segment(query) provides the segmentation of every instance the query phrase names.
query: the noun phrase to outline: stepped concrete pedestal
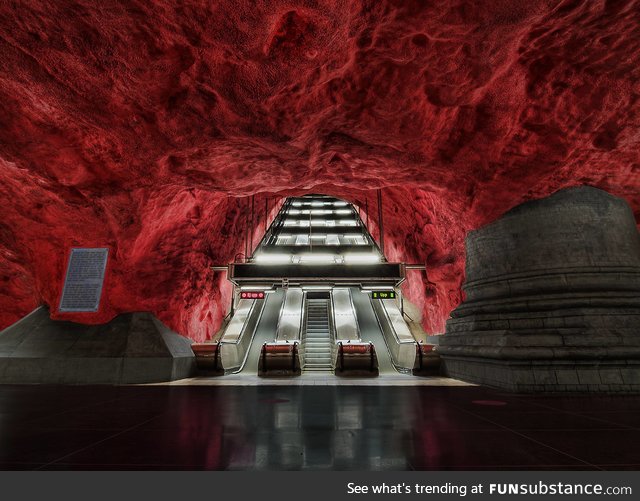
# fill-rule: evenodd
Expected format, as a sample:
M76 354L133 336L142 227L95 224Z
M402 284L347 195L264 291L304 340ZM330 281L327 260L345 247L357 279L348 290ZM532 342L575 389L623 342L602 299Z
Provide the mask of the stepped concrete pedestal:
M592 392L640 392L640 239L632 211L625 201L595 188L581 187L562 190L547 198L525 203L511 210L497 221L469 234L466 241L466 300L453 312L438 346L446 374L455 378L517 392L559 391Z
M125 384L163 382L189 377L195 374L195 358L191 348L191 341L173 332L150 313L130 313L121 315L104 325L84 325L71 322L51 320L47 308L41 307L0 333L0 384Z

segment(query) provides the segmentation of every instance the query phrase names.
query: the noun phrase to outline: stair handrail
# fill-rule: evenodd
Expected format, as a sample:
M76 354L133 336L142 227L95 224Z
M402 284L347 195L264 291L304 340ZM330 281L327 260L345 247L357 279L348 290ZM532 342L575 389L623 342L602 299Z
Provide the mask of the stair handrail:
M302 314L301 331L299 336L300 340L299 355L301 359L301 366L304 367L306 360L306 338L308 318L308 306L307 291L303 292L302 310Z
M361 334L361 330L359 324L358 317L356 311L355 305L353 301L353 296L351 287L348 288L349 299L351 307L351 311L352 311L358 336L358 340L362 342Z
M330 298L327 302L328 305L327 310L328 308L327 314L329 325L331 353L331 367L333 371L336 367L337 361L337 355L338 347L336 342L337 338L335 327L334 319L333 294L330 294Z
M378 300L379 302L380 308L391 333L398 344L414 344L418 341L415 340L415 335L410 331L414 340L401 340L398 335L394 325L391 321L390 317L383 300ZM380 324L381 328L384 327ZM378 321L379 325L380 323L379 319Z

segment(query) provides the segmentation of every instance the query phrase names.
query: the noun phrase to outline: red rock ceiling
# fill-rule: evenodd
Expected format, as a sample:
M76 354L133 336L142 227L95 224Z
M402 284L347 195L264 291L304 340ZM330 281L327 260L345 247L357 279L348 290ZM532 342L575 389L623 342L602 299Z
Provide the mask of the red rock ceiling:
M416 271L407 287L413 300L423 305L427 330L441 332L448 313L461 299L465 232L491 220L518 203L570 185L591 184L626 198L637 213L640 208L640 2L634 1L307 1L99 1L39 1L0 2L0 328L9 325L41 303L52 305L55 317L102 323L122 311L151 310L176 330L198 340L212 334L228 306L228 287L206 267L231 260L241 250L248 196L254 194L261 213L265 199L293 193L324 192L373 205L375 188L384 188L388 254L393 258L428 264L428 281ZM70 246L109 245L112 253L101 313L69 316L55 314Z

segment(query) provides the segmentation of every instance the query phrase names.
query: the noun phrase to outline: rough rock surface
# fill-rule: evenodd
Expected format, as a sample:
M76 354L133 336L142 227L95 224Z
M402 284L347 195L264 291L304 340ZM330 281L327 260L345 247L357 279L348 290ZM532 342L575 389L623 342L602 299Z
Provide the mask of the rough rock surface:
M268 195L272 209L279 196L320 191L365 204L374 212L374 190L383 187L387 252L391 258L428 264L428 278L416 271L406 287L410 298L422 305L426 330L441 333L448 313L461 301L465 232L491 221L521 201L544 196L568 185L590 184L625 198L640 216L640 2L636 1L316 1L139 1L29 1L0 2L0 327L7 326L42 303L57 307L70 246L107 245L113 250L100 314L53 315L88 323L105 322L120 312L150 310L173 329L198 341L213 334L229 301L229 287L206 266L231 261L242 249L250 195L255 194L260 215Z

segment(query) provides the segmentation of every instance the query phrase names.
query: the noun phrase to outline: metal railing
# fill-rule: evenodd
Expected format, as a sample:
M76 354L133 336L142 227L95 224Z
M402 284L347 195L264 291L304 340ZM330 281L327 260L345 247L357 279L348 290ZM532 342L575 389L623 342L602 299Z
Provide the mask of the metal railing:
M381 300L377 300L370 299L379 326L383 335L388 352L392 363L398 372L405 373L413 368L399 364L400 355L400 351L403 345L411 345L414 354L417 343L412 333L412 339L400 339L384 305Z
M337 351L336 334L334 318L334 313L333 306L332 295L330 292L328 303L328 316L330 337L331 349L331 366L332 370L335 370L337 360Z
M303 294L302 309L302 318L300 334L300 345L299 354L301 362L301 366L304 367L305 363L306 355L306 337L308 317L308 312L306 307L307 301L307 294L305 291Z
M234 373L241 372L247 360L249 349L253 341L257 327L263 314L267 299L255 300L251 307L246 320L236 341L224 341L224 332L219 343L221 351L226 346L233 346L238 354L242 352L242 360L240 364L232 367L224 368L229 372ZM255 311L258 306L260 311ZM246 334L250 331L250 335Z

